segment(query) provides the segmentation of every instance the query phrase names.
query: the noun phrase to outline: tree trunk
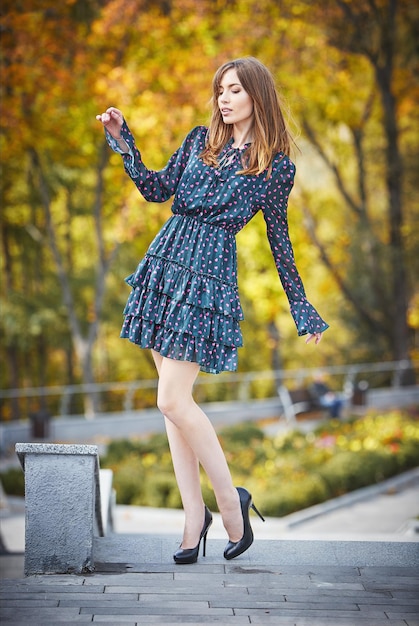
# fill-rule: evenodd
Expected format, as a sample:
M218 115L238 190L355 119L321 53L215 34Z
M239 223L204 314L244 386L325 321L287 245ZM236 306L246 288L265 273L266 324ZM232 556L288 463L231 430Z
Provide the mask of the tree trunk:
M2 245L4 254L5 286L7 293L11 293L13 286L13 282L12 261L9 246L9 240L7 230L7 224L2 220L1 227ZM8 374L9 387L16 390L19 386L18 348L13 343L6 346L6 353L7 365L6 370ZM11 398L10 403L10 419L15 420L19 419L21 417L20 412L19 402L18 398Z
M95 224L95 230L98 253L98 259L96 265L96 276L94 293L92 305L93 311L93 317L87 326L87 331L85 336L82 332L81 325L76 312L76 307L71 288L68 269L58 245L56 230L52 219L50 195L48 185L43 172L39 156L33 148L31 154L33 166L38 175L40 192L46 218L49 245L56 265L64 302L68 316L71 336L75 352L81 368L83 384L87 387L84 396L84 409L86 418L93 418L100 408L100 397L98 392L93 392L91 386L95 383L92 358L94 346L97 336L105 289L106 277L119 245L115 244L110 253L106 254L103 234L102 217L103 173L109 157L109 153L106 142L104 140L99 157L93 213Z
M408 295L403 236L402 232L403 224L403 179L404 169L399 146L399 132L395 99L392 88L395 45L395 24L397 4L397 0L389 0L387 18L382 27L381 49L379 54L371 57L380 94L383 111L383 125L386 141L386 183L388 195L388 206L390 251L393 271L392 277L394 302L392 339L394 360L410 360L409 352ZM409 382L411 377L407 369L404 382Z

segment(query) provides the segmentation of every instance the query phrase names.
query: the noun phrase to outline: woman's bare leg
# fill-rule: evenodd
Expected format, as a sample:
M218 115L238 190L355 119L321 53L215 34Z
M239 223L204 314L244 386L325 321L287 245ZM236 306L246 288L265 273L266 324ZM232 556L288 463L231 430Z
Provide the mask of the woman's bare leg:
M192 548L197 545L198 539L204 523L204 505L202 494L200 481L199 462L195 454L177 427L168 419L164 417L165 423L174 470L182 501L183 508L185 513L185 526L183 540L181 546L185 549ZM152 350L152 354L154 359L159 376L163 357L159 354Z
M197 545L203 524L203 504L199 473L199 463L203 466L212 484L222 518L230 540L236 542L243 537L243 523L238 495L233 485L230 472L223 451L211 422L193 399L192 394L193 385L199 372L199 365L184 361L177 361L163 357L152 351L159 375L158 397L157 404L164 416L175 473L185 512L185 532L182 547L186 549Z

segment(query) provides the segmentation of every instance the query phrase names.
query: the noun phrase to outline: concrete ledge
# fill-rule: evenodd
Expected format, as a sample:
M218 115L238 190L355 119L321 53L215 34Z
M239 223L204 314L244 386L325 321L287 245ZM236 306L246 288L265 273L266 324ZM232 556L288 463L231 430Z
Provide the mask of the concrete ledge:
M37 444L32 443L26 444L18 443L15 449L25 473L25 574L74 573L88 572L94 570L93 555L93 534L104 536L104 524L102 518L98 453L97 446L87 445Z
M64 444L42 443L16 443L15 450L17 455L21 463L23 469L25 469L25 456L29 454L45 454L78 455L88 455L97 456L98 452L98 449L96 445Z
M372 566L397 567L419 567L419 543L399 542L294 540L279 540L257 540L247 552L234 560L234 566L252 566L287 565L368 567ZM128 572L131 566L140 563L156 563L166 564L171 562L173 552L178 548L180 538L172 536L142 535L115 535L111 537L95 538L94 543L95 560L99 563L107 563L112 570L111 564L124 565ZM227 540L209 539L207 545L207 558L199 558L200 565L227 564L222 555Z

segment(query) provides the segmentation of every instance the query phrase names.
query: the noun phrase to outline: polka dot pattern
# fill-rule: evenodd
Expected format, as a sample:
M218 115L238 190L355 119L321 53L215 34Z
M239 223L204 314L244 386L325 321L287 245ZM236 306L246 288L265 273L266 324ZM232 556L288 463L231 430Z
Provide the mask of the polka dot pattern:
M121 133L130 149L129 153L122 153L117 143L106 133L110 147L122 154L125 169L145 199L151 202L163 202L173 196L172 215L157 235L134 273L125 280L132 287L124 312L124 322L120 336L144 348L152 348L168 358L197 362L203 371L214 373L237 370L237 350L242 344L240 325L243 315L237 287L237 264L235 235L262 209L265 218L268 238L280 279L290 304L290 309L300 335L323 331L328 327L307 299L295 262L287 225L287 201L294 182L295 166L288 157L280 153L274 158L272 176L266 181L266 175L248 176L236 174L242 168L240 150L232 148L232 139L228 142L220 156L221 167L217 168L206 166L199 157L205 143L207 128L200 126L193 129L162 170L154 171L146 168L125 121Z

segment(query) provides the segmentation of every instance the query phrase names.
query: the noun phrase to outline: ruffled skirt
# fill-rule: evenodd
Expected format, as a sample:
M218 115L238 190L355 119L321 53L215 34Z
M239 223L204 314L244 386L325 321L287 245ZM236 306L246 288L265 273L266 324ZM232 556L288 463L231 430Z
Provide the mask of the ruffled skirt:
M163 356L177 360L197 362L203 372L214 373L237 370L237 350L242 344L240 325L243 315L237 288L237 268L235 238L234 234L225 229L192 217L173 215L153 241L146 255L137 268L126 280L132 289L124 311L124 323L120 335L143 348L152 348Z

